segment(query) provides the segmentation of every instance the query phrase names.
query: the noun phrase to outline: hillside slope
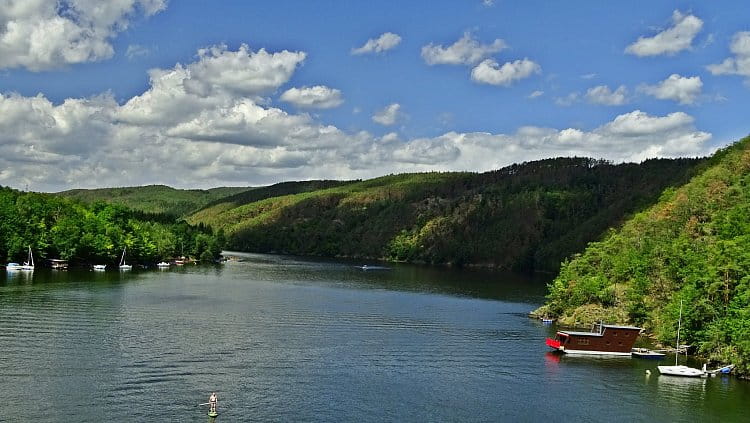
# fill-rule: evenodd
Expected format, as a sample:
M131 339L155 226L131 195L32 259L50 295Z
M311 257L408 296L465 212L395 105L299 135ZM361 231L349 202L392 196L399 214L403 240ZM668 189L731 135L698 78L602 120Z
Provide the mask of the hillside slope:
M64 197L47 194L17 191L9 188L0 187L0 263L21 262L26 258L28 248L32 248L37 264L41 267L46 266L45 259L67 259L74 265L108 264L115 269L124 248L127 248L128 264L153 265L159 261L182 255L209 261L215 259L220 253L222 240L206 228L190 226L184 222L177 222L163 215L153 215L132 210L120 205L100 202L88 204Z
M208 204L219 199L254 189L249 187L223 187L204 190L189 190L177 189L162 185L150 185L148 186L93 189L77 189L60 192L55 194L87 203L102 201L125 206L134 210L155 214L167 214L175 217L179 217L195 211Z
M549 302L538 313L560 316L562 323L587 323L599 319L614 323L631 323L643 326L664 344L674 345L680 302L684 304L681 336L686 344L698 345L701 351L719 361L739 364L742 372L750 371L750 138L746 138L717 154L710 161L710 167L680 188L665 191L658 203L635 216L619 230L612 232L602 241L590 244L584 253L562 266L560 274L550 286Z
M243 204L220 202L187 218L190 223L203 223L224 231L232 248L246 251L371 258L440 264L473 265L530 270L535 269L555 270L563 258L583 249L588 242L599 238L606 229L621 222L624 217L656 201L664 188L683 184L693 175L701 161L693 159L667 160L650 160L643 163L614 165L601 161L583 158L559 158L514 165L488 173L433 173L394 175L363 181L356 181L320 190L247 201Z

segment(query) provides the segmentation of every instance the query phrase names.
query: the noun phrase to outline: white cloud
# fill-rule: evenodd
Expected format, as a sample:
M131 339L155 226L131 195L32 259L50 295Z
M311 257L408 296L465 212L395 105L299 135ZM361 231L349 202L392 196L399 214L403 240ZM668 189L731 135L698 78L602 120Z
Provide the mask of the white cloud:
M544 91L539 90L535 90L527 96L527 98L532 99L538 98L544 94Z
M673 100L679 102L679 104L693 104L701 94L703 84L699 76L689 77L683 77L678 74L672 74L666 79L655 85L645 85L640 87L639 90L658 99L667 100Z
M589 89L586 94L586 98L590 103L606 105L622 105L627 103L627 88L621 84L613 93L607 85L600 85Z
M467 65L472 65L493 54L507 48L507 44L501 39L496 39L490 44L482 44L475 40L470 32L466 32L462 37L453 44L447 47L431 43L422 47L421 54L425 62L429 65L443 64L458 65L462 64Z
M398 34L387 32L382 34L377 38L368 40L364 45L358 48L354 48L351 50L351 54L356 55L371 53L381 53L393 49L400 43L402 39Z
M735 33L730 46L730 50L734 57L726 58L722 63L709 65L707 68L713 75L740 75L750 78L750 32L745 31Z
M110 40L118 33L128 28L130 20L138 14L150 16L166 8L166 0L120 0L116 1L78 0L53 1L49 0L5 0L0 8L0 68L25 68L31 71L41 71L59 68L74 64L104 60L112 57L114 50Z
M150 71L150 88L121 105L109 94L54 103L42 95L27 97L16 94L0 94L0 184L42 190L56 190L74 187L117 186L153 183L164 183L181 187L204 187L224 185L255 185L290 180L329 178L345 179L374 177L389 173L460 170L483 171L512 163L557 156L593 156L619 161L637 161L651 157L693 156L707 153L711 135L696 129L692 117L684 113L656 116L637 111L621 115L595 129L522 127L513 133L448 132L433 138L401 139L394 132L378 137L364 131L352 132L318 122L312 115L293 113L271 106L254 97L258 89L236 89L238 85L221 76L205 81L210 88L204 93L188 89L183 82L194 77L190 71L202 61L234 56L237 52L222 51L219 55L199 56L195 63ZM265 66L256 67L257 74L244 74L246 78L276 81L286 80L289 76L285 67ZM394 102L379 113L380 124L395 124L402 114L400 105ZM251 51L243 51L246 57L222 62L241 73L246 71L246 58L256 57ZM279 74L278 78L269 77L269 67ZM265 64L276 63L268 57L260 61Z
M563 97L559 97L555 98L555 104L565 107L571 106L576 103L580 100L580 93L576 92L570 92L567 96Z
M291 103L299 107L325 109L337 107L343 103L343 99L340 90L318 85L319 86L297 88L293 87L283 93L279 98L283 101Z
M673 26L658 33L651 37L639 37L637 41L627 47L624 52L641 57L661 55L665 54L672 55L684 50L691 48L692 41L701 29L703 25L703 21L697 17L691 14L684 14L675 9L672 16Z
M132 44L128 46L125 55L129 60L133 60L139 57L144 57L150 55L150 49L144 46L136 44Z
M401 107L399 103L394 103L387 106L383 109L377 112L372 116L372 120L375 122L385 126L390 126L395 124L401 115L400 109Z
M541 68L537 63L525 58L524 59L506 63L501 66L495 61L491 59L487 59L483 61L472 70L471 77L475 82L493 85L508 86L512 83L530 76L541 72Z
M488 7L490 7L494 5L495 4L495 0L482 0L482 2L483 6Z
M287 82L296 69L306 58L306 52L290 52L286 50L272 54L263 49L256 52L251 51L247 45L242 44L237 51L228 51L226 45L215 46L208 48L200 49L198 53L199 61L187 66L187 77L183 82L186 91L204 97L225 91L235 95L254 96L264 94L274 90Z

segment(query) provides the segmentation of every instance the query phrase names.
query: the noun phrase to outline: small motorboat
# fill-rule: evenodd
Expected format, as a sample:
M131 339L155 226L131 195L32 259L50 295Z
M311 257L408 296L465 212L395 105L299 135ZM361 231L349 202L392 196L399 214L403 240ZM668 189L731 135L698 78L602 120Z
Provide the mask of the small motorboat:
M105 264L96 264L94 265L93 266L93 270L96 271L105 271L107 265Z
M631 348L631 355L636 358L651 359L659 359L664 358L666 354L661 352L655 351L645 348Z
M161 261L163 262L161 262L157 263L157 267L162 269L171 267L170 266L170 263Z

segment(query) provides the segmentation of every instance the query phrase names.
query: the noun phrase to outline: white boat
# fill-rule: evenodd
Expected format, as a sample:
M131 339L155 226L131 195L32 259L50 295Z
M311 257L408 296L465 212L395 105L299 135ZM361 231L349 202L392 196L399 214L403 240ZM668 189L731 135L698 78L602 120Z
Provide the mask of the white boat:
M125 263L126 248L124 248L123 251L120 262L119 267L120 270L130 270L132 269L132 265L129 265Z
M28 256L27 260L20 268L20 270L27 271L33 271L34 269L34 264L32 251L30 246L29 245L28 252Z
M22 267L19 263L11 262L6 265L6 271L13 272L21 270L21 266Z
M657 366L660 374L664 375L688 377L699 377L707 375L706 366L704 363L703 369L697 369L682 365L678 365L678 360L680 348L679 340L681 325L682 302L681 300L680 313L678 322L677 339L677 347L675 353L675 366Z
M97 265L93 265L93 270L98 271L102 271L106 270L106 264L95 264Z
M666 366L657 366L660 374L665 375L675 376L690 377L699 377L703 376L707 374L704 363L704 369L698 369L682 365Z
M170 267L170 263L161 261L163 262L161 262L157 263L157 267L160 268L168 268Z

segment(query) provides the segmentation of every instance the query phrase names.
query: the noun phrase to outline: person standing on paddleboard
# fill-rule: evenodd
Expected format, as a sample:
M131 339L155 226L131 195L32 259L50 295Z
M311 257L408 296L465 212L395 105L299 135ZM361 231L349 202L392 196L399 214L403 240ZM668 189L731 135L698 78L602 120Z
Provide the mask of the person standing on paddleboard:
M209 400L209 412L216 412L218 398L215 392L214 392L210 395Z

